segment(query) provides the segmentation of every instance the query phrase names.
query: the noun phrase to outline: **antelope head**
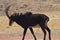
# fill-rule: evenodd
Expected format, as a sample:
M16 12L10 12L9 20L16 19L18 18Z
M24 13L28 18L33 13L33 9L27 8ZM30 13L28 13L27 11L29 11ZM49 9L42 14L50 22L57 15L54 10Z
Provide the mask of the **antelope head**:
M8 12L10 7L12 6L10 4L5 10L6 15L9 19L9 26L11 26L14 21L13 18L15 17L13 15L9 16Z

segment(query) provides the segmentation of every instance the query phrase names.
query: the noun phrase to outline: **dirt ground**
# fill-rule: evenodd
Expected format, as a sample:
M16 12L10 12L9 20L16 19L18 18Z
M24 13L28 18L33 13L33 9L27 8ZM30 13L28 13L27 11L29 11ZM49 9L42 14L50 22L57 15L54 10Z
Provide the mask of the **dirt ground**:
M22 36L24 35L20 34L0 34L0 40L22 40ZM52 40L60 40L60 34L59 33L57 34L52 33L51 38L52 36ZM31 33L27 33L25 37L25 40L34 40L34 39ZM43 40L43 32L42 34L38 33L35 33L35 34L37 38L37 40ZM48 34L46 38L48 40Z

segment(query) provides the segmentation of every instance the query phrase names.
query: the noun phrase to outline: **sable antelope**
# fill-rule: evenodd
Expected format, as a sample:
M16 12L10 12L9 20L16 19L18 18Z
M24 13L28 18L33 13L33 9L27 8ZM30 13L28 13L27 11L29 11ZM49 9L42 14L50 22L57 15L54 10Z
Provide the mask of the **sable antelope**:
M51 32L47 25L48 21L49 21L49 17L43 14L32 14L32 12L26 12L23 16L22 12L20 15L15 13L16 14L14 14L10 16L8 15L8 11L10 7L11 6L8 6L5 11L6 13L6 15L9 19L9 25L11 26L13 22L16 22L18 24L24 29L23 36L22 40L24 40L25 36L26 33L28 28L29 28L35 40L37 40L35 35L31 26L35 26L35 25L39 24L44 34L44 39L42 40L46 40L46 29L49 34L49 40L51 40Z

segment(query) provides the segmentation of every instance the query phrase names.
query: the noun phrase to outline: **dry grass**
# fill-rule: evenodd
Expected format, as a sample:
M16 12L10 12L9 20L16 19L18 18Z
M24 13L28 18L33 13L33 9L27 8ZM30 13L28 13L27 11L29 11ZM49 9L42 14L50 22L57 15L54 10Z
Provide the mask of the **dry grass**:
M47 16L49 16L50 19L50 21L48 22L48 25L51 30L52 33L52 40L60 40L60 4L56 4L55 2L50 2L48 1L48 2L44 2L44 3L40 2L40 0L37 1L37 0L24 0L22 1L22 0L19 1L19 0L16 1L16 0L13 0L13 1L12 0L11 1L10 0L9 1L7 1L7 3L5 3L5 6L11 3L14 3L14 5L11 7L11 9L10 9L10 14L11 12L14 13L14 12L26 12L26 11L31 11L34 15L35 13L43 13L43 14L46 14ZM0 16L0 40L21 40L23 35L23 28L22 28L18 24L16 24L15 21L12 26L9 26L9 19L6 16ZM35 28L33 28L38 40L42 40L43 39L43 33L42 30L38 28L36 28L37 26ZM28 30L28 32L26 36L26 40L34 40L29 30ZM0 4L3 4L1 0ZM17 8L18 10L16 10ZM4 12L2 12L3 14ZM3 10L4 10L4 7ZM7 3L9 3L7 4ZM31 37L30 37L31 36ZM48 40L48 39L47 40Z
M14 22L12 26L9 26L9 19L5 16L0 16L0 33L8 33L6 32L13 33L21 33L18 31L21 31L22 33L23 29L24 28L22 28L17 24ZM59 16L60 18L59 12L50 12L52 13L49 12L45 12L48 17L49 15L50 21L48 23L49 28L54 32L56 31L59 32L60 32L59 29L60 31L60 20ZM35 29L38 30L38 27L37 29L35 28L34 27L34 31ZM54 31L54 30L55 30L55 31Z

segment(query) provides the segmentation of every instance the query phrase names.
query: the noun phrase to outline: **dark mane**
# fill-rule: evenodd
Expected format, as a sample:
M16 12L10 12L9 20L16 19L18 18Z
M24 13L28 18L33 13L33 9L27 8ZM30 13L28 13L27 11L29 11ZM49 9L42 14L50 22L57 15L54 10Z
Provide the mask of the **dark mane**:
M32 15L32 12L26 12L25 15Z

